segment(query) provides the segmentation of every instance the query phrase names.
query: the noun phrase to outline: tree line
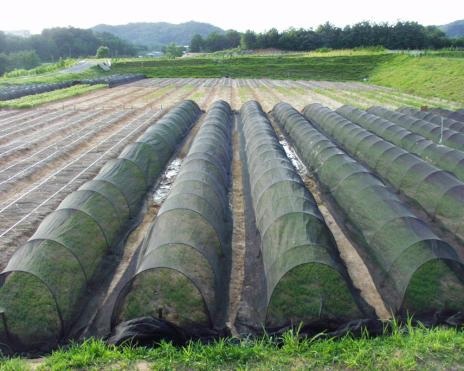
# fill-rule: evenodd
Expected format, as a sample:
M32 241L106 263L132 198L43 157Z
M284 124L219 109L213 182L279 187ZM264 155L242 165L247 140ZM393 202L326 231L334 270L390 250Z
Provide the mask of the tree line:
M31 36L27 38L6 34L0 30L0 75L11 70L18 68L30 69L38 65L43 62L52 62L57 61L61 58L75 58L95 55L99 47L104 46L108 48L108 55L111 57L132 56L137 55L138 50L135 46L107 32L101 33L96 33L91 30L82 29L70 27L64 28L59 27L43 30L41 34Z
M395 24L362 22L342 28L333 25L328 22L314 29L299 29L291 28L285 31L281 32L273 28L265 32L259 33L249 30L244 33L230 30L222 34L213 33L204 38L197 34L191 39L190 52L211 52L240 47L244 49L258 49L275 48L290 51L309 51L323 48L338 49L361 47L380 46L393 50L412 49L438 49L448 47L464 47L464 38L448 38L445 33L435 26L423 26L416 22L399 22Z

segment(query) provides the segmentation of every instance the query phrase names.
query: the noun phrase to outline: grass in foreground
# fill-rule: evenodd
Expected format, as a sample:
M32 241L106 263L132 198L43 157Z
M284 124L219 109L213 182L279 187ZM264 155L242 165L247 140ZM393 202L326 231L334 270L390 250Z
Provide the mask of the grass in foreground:
M17 99L5 101L0 101L0 108L22 109L23 108L32 108L42 104L53 102L64 99L80 95L96 90L106 87L106 85L100 84L98 85L77 85L67 88L44 93L26 96Z
M202 345L196 342L184 347L177 348L169 343L162 343L159 347L149 348L125 346L121 347L109 346L98 340L89 340L79 345L75 344L66 349L60 349L42 360L38 368L44 370L81 369L134 369L141 364L155 370L176 368L209 370L224 369L348 369L374 369L391 370L442 369L461 368L464 363L464 333L455 329L433 328L435 329L415 328L409 326L404 329L396 328L391 335L372 338L363 337L358 339L347 336L339 340L329 339L301 339L293 332L288 332L278 339L267 337L261 339L236 341L228 340L221 340L209 345ZM16 358L0 361L0 370L26 370L31 368L31 363L24 359Z

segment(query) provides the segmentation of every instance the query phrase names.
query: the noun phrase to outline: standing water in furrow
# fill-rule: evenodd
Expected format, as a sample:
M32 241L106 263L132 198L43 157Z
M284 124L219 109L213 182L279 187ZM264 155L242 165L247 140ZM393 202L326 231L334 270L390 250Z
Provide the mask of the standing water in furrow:
M176 148L200 114L198 106L193 101L183 101L145 131L136 142L126 146L118 158L108 161L95 178L85 183L76 191L67 196L55 211L47 216L27 243L16 251L1 275L0 304L4 317L0 330L1 341L5 342L14 350L26 350L49 349L66 336L86 303L87 290L94 277L99 273L104 257L123 241L133 224L137 221L143 201L149 189L154 185Z
M365 316L370 310L362 300L352 284L339 254L333 237L328 229L313 197L307 189L285 153L268 119L257 102L251 101L242 106L240 113L245 141L245 150L249 176L252 202L256 219L256 224L261 236L261 245L266 283L266 292L257 294L266 296L267 310L263 319L265 326L269 328L302 323L306 324L319 320L332 320L345 321Z
M230 185L231 141L231 131L232 119L230 106L225 101L217 101L212 106L198 132L169 194L159 211L154 221L142 247L142 253L135 275L121 293L117 302L113 315L113 324L147 316L151 316L178 326L186 330L199 332L210 329L223 323L228 296L227 292L230 262L231 221L228 196Z

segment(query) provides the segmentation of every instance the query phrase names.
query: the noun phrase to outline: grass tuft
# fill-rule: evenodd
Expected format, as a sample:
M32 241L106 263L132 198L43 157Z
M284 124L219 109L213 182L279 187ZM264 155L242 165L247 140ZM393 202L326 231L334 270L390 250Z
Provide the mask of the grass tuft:
M398 322L393 320L390 324L392 334L373 338L366 335L359 338L354 338L348 335L340 339L314 338L300 338L298 329L288 331L279 338L267 336L256 339L222 339L206 345L199 342L192 342L183 347L176 347L167 342L161 342L159 346L154 348L138 347L126 345L118 347L105 344L102 340L89 339L80 344L74 343L67 347L59 349L43 359L36 369L43 370L83 369L89 370L110 369L134 369L142 362L149 367L156 370L181 369L215 370L244 369L345 369L349 368L362 369L404 370L461 368L464 363L464 333L455 328L439 328L427 329L423 326L412 327L412 319L403 327L399 326ZM25 359L14 358L0 360L0 370L27 370L32 364Z

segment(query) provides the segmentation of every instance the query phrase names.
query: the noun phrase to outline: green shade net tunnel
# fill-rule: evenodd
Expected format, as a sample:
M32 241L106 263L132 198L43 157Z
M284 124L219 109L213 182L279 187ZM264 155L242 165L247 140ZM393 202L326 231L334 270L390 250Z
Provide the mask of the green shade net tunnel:
M267 289L266 295L267 303L266 327L278 327L289 324L308 323L315 320L336 318L347 320L363 316L353 295L354 293L345 268L340 258L332 235L327 227L314 199L307 189L281 146L269 121L257 102L251 101L242 106L240 113L243 128L252 202L255 214L256 224L261 236L261 246Z
M340 149L310 124L304 117L288 104L280 103L274 107L274 114L280 126L288 135L305 165L315 173L321 185L337 204L362 257L365 262L386 305L393 313L426 313L442 309L461 310L464 303L464 288L462 284L462 264L457 254L453 248L434 234L428 225L414 215L404 203L372 173ZM315 109L320 110L321 106L305 108L305 114Z
M144 242L136 273L120 294L113 313L113 325L128 320L149 315L167 321L185 329L193 330L207 329L222 321L220 316L224 311L227 300L227 286L230 248L231 225L228 193L229 187L231 156L231 128L232 118L230 106L225 101L218 101L213 104L199 130L169 194L159 211Z
M360 109L347 105L337 108L336 112L342 116L386 140L420 157L424 160L442 169L450 172L461 181L464 181L464 152L445 146L436 144L436 143L389 121Z
M65 336L83 308L88 285L98 270L104 256L124 238L137 216L147 191L153 185L177 147L199 115L201 109L192 101L184 101L171 110L141 135L136 142L125 147L119 157L106 163L95 178L85 183L76 191L68 195L55 210L44 219L28 242L17 250L1 275L2 283L0 289L0 307L4 314L6 328L2 328L2 336L16 348L48 348Z
M390 183L398 190L422 207L428 215L435 219L446 229L464 242L464 184L448 172L434 166L403 149L383 139L369 131L352 122L335 112L318 104L312 104L305 107L304 114L311 122L324 132L329 135L351 155L368 165L377 174ZM460 248L459 253L464 255Z
M386 109L382 107L370 107L368 112L383 118L399 125L411 131L421 135L428 139L430 139L437 143L442 139L441 144L463 151L464 151L464 134L444 127L442 132L441 126L436 124L397 112Z
M460 132L464 132L464 123L456 120L449 117L445 117L441 116L429 111L421 111L411 108L406 107L397 109L397 112L414 117L418 119L424 120L429 122L440 126L443 125L443 127L452 130Z
M464 110L452 111L440 108L429 109L428 111L440 116L450 118L460 122L464 123Z

